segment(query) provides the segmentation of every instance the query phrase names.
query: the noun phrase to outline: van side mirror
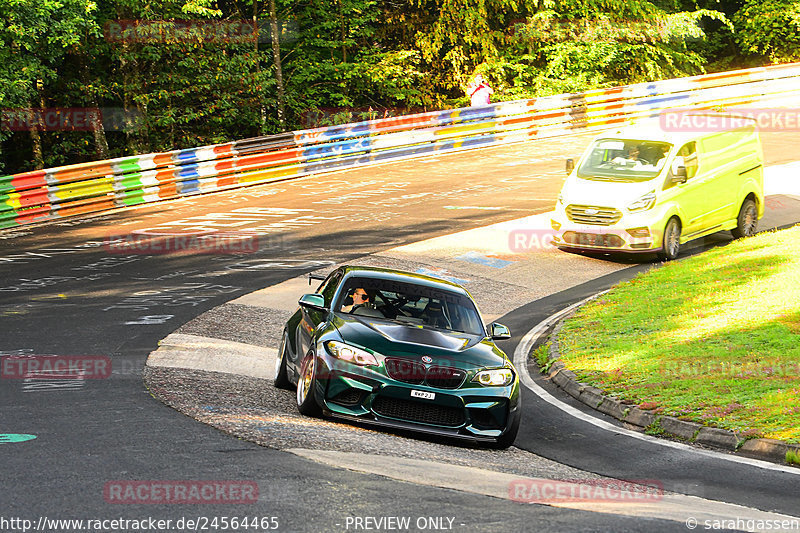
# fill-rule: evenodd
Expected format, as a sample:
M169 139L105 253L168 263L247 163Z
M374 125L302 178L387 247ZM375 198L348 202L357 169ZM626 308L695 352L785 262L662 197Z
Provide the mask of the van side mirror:
M685 165L685 161L683 156L676 156L672 163L672 169L671 167L672 174L669 179L670 183L674 184L685 183L688 179Z
M671 179L671 183L684 183L688 180L686 168L685 166L678 166L675 170L675 172Z
M567 175L571 174L574 169L575 166L574 161L572 158L567 158L565 166L565 170Z

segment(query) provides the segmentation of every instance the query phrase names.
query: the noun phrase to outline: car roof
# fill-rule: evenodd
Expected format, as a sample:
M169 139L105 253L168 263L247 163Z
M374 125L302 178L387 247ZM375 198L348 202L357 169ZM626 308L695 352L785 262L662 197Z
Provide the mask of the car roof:
M458 284L450 281L423 274L400 270L378 267L350 265L345 265L341 267L346 277L351 277L355 276L404 282L428 287L457 292L471 298L468 292L465 288Z

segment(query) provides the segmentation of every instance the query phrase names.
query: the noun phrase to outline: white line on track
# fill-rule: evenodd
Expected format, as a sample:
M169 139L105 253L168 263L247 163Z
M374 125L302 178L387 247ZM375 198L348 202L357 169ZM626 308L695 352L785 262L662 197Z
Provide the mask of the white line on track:
M513 358L514 364L520 373L521 380L528 389L545 401L572 416L602 429L651 443L719 460L724 460L768 470L777 471L796 475L800 475L800 470L792 467L771 463L764 461L696 448L685 444L654 437L618 426L590 415L556 398L534 381L527 370L527 362L531 349L550 327L575 309L608 291L603 291L568 307L552 315L529 330L516 347Z

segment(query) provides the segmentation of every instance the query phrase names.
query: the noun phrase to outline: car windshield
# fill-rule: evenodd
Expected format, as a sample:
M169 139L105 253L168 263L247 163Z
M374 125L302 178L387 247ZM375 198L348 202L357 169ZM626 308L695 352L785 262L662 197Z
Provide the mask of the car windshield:
M485 331L474 303L468 296L444 289L386 279L359 277L352 277L347 280L346 285L334 307L336 311L355 315L388 320L407 325L431 328L483 336Z
M577 174L580 178L599 181L646 181L658 175L666 162L667 155L672 145L668 143L630 139L600 139L595 141L588 153L578 168Z

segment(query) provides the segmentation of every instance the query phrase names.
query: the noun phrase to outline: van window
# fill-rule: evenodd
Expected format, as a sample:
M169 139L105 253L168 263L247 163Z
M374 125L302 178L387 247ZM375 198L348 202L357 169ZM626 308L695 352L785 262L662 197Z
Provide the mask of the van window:
M666 162L666 156L673 145L663 142L649 141L634 139L622 139L604 138L596 140L581 163L577 171L578 177L589 180L604 181L646 181L658 175Z
M687 179L693 178L697 173L699 164L696 146L696 142L693 141L686 144L678 151L677 155L683 157L687 175Z

